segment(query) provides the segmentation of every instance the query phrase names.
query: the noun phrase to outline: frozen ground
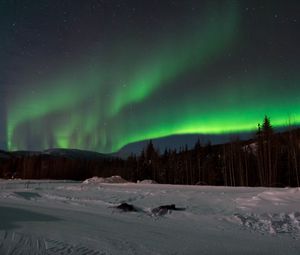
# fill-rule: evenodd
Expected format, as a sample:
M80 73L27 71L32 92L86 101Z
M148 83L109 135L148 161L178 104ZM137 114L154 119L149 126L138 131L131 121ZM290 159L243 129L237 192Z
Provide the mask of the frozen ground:
M85 184L65 181L1 180L0 185L0 254L150 254L285 254L300 254L300 189L236 188L197 186L179 186L152 184L128 184L94 183L89 182ZM173 204L186 210L172 211L162 216L152 215L151 210L157 206ZM114 207L123 202L134 205L139 210L136 212L122 212Z

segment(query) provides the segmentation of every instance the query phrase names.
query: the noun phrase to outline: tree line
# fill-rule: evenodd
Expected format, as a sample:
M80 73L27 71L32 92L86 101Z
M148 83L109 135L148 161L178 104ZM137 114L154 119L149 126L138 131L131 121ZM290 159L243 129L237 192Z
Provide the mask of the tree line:
M153 179L159 183L182 184L187 184L237 186L275 186L279 187L288 186L299 186L300 182L300 129L289 129L288 131L280 133L275 133L268 117L266 115L262 124L258 125L257 133L252 139L245 141L241 141L238 137L227 143L219 145L203 144L198 140L192 149L188 149L187 146L181 148L180 151L167 149L160 155L153 145L151 141L139 156L131 155L126 161L129 166L131 176L128 177L133 181L144 179Z
M139 155L132 155L125 159L100 155L96 157L68 157L68 155L55 155L40 153L31 154L27 153L0 152L0 178L47 179L65 179L82 180L95 176L108 177L114 175L119 175L128 180L135 182L139 180L150 179L160 183L198 185L250 186L275 186L279 187L290 186L300 186L300 128L289 128L286 132L275 133L268 117L266 115L262 123L258 125L257 131L253 138L243 142L237 137L225 144L213 145L209 143L203 145L199 139L191 150L186 145L177 150L166 149L161 153L155 148L151 140Z

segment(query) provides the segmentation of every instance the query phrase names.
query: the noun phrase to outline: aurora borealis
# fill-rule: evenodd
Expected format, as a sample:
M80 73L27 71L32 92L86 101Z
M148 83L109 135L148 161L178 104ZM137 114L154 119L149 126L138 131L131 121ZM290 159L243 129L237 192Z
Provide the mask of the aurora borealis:
M0 1L2 43L0 48L1 62L0 84L1 94L1 124L2 147L9 150L38 150L50 148L74 148L105 152L115 152L129 143L178 134L226 134L254 130L265 114L269 115L274 126L281 127L289 123L300 124L300 47L300 4L296 1L249 1L181 1L139 0L41 1Z

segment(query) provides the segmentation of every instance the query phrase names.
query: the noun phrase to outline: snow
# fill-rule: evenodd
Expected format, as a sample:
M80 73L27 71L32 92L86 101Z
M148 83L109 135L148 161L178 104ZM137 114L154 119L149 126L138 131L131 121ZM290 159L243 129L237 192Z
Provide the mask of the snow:
M153 180L149 179L144 179L146 180L138 181L138 183L143 184L157 184L157 182Z
M95 176L91 178L87 179L84 182L83 180L83 184L93 184L110 183L128 183L128 181L124 179L120 176L115 175L117 176L106 177L108 178L99 177Z
M106 183L102 181L100 186L91 181L85 183L70 181L0 180L0 254L187 254L300 254L300 190L296 188L239 188L200 186L190 186L132 183ZM181 210L167 210L162 214L153 214L153 209L172 204ZM130 204L139 210L132 212L124 212L115 208L122 203ZM97 184L98 179L92 178Z

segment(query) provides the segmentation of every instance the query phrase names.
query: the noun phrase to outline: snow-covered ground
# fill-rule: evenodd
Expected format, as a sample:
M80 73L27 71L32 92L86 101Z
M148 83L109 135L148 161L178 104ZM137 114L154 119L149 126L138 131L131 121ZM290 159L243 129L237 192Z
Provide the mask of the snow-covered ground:
M203 186L185 186L150 184L88 182L84 183L66 181L0 180L0 254L136 254L271 254L300 254L300 189L240 188L213 187ZM179 208L185 208L185 210L171 211L162 216L154 215L152 209L162 205L174 204ZM114 208L124 202L132 205L139 210L135 212L123 212Z

